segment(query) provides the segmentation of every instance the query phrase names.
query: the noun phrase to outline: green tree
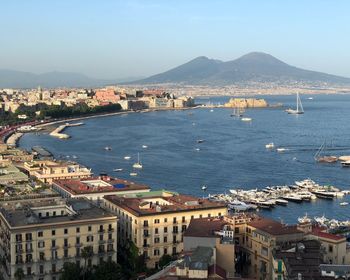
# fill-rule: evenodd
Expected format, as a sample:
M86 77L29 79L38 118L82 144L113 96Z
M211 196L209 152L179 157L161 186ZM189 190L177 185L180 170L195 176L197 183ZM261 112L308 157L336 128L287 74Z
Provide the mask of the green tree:
M86 246L88 247L84 247L81 252L81 255L84 260L84 267L83 278L84 280L86 275L87 265L86 267L87 261L88 259L92 258L93 254L93 247L91 246Z
M115 262L111 261L107 261L109 262L103 262L96 266L94 272L93 279L100 280L100 279L107 280L112 280L116 279L121 280L127 280L128 278L123 272L120 265Z
M68 263L64 263L60 280L79 280L81 277L81 268L77 265L78 264L66 262Z
M24 272L22 268L18 268L15 273L14 275L16 280L21 280L25 278Z
M162 268L170 263L173 259L170 255L166 254L162 256L159 260L159 267Z

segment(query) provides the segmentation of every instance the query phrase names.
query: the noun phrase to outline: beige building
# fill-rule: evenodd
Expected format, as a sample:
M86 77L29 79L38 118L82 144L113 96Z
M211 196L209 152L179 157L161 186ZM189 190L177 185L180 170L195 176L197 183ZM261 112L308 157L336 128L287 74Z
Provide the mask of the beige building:
M122 244L127 240L132 240L139 249L139 253L144 255L147 261L147 267L157 267L160 257L165 254L176 255L183 251L183 234L186 230L191 220L195 218L223 216L227 214L227 208L224 204L190 196L169 192L163 190L124 196L105 196L105 207L117 214L119 218L118 237L118 241Z
M0 204L0 252L3 257L1 264L1 273L5 279L15 279L15 274L18 269L22 269L26 277L40 280L53 279L59 279L60 270L65 262L71 262L83 265L85 261L82 256L82 251L87 247L92 249L92 254L87 259L87 265L91 266L103 261L111 260L116 261L117 253L117 217L94 205L86 199L71 199L65 200L61 198L47 198L43 199L13 201Z
M72 179L87 178L91 176L91 170L85 167L73 162L58 161L50 160L35 160L33 161L24 163L24 169L27 170L30 176L33 176L43 183L47 183L52 184L53 180L64 179Z

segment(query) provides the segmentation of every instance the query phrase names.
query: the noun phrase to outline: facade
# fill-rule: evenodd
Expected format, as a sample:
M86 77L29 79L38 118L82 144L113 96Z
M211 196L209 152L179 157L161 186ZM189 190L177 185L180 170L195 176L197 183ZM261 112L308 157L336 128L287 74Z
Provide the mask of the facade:
M120 195L143 192L148 192L151 190L148 186L121 179L115 178L106 175L102 175L97 177L82 179L72 179L54 180L52 184L52 188L62 195L62 197L67 198L74 198L85 197L89 199L98 201L103 199L103 196L108 195Z
M99 89L101 90L96 90L95 94L93 98L100 102L105 102L116 103L120 100L120 96L119 95L115 93L114 89Z
M52 280L59 279L60 270L65 262L71 262L83 265L85 261L82 257L82 250L87 247L92 249L92 254L87 259L87 265L91 266L103 261L111 260L116 261L117 255L117 217L94 205L86 199L71 199L65 200L61 198L48 198L29 200L13 201L0 204L0 252L3 257L1 264L1 273L5 279L15 279L15 274L18 269L22 269L26 278L42 280L50 279Z
M216 218L206 218L192 219L188 228L184 234L184 252L194 251L200 247L205 247L210 248L213 250L215 257L215 264L225 270L225 277L234 277L235 273L235 256L234 233L235 226L234 225L234 219L226 217L220 217Z
M139 253L144 255L147 261L147 267L157 267L160 257L165 254L172 255L176 255L183 251L183 235L192 219L204 217L217 217L227 214L227 208L224 204L194 197L165 191L165 190L124 196L105 196L104 206L118 215L119 219L119 228L118 241L122 244L131 239L139 249Z
M28 172L30 176L33 176L43 183L47 183L51 184L54 180L63 179L72 179L87 178L91 176L91 170L85 167L73 162L69 162L49 160L35 160L30 162L25 162L23 168Z

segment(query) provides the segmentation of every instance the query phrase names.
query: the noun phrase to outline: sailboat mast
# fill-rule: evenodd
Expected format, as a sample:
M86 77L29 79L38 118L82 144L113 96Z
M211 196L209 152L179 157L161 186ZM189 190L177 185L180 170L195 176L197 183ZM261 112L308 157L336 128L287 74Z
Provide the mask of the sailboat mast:
M296 111L299 112L299 93L297 93L296 99L297 107Z

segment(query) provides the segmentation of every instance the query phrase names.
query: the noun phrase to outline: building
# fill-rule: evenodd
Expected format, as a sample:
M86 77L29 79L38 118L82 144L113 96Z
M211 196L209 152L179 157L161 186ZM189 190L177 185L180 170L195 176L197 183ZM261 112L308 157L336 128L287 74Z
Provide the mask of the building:
M322 279L322 273L321 275L320 265L322 262L322 256L320 243L316 240L304 240L304 241L293 244L284 248L279 248L273 252L273 271L271 279L275 280L296 279Z
M320 265L321 275L324 277L328 277L329 279L333 278L334 279L350 279L350 265L346 265L322 264Z
M250 277L258 279L271 279L273 270L272 263L272 253L274 248L282 244L293 242L297 242L303 239L304 233L297 228L297 226L289 226L267 218L259 217L254 217L251 221L246 224L245 231L245 238L244 243L239 244L245 260L245 262L250 265L245 267L248 269L244 272Z
M15 166L11 163L7 163L3 161L1 161L2 163L0 167L0 183L3 184L7 184L20 182L24 182L28 181L28 176L22 172Z
M147 267L157 267L160 257L165 254L176 255L183 251L183 234L186 230L192 219L206 217L217 217L227 214L227 208L224 204L194 197L161 190L128 195L123 197L117 196L105 196L105 207L118 215L119 219L119 228L118 241L122 244L131 239L139 249L139 253L144 255L147 260Z
M43 183L47 183L51 184L54 180L63 179L74 179L87 178L91 176L91 170L74 162L70 162L49 160L36 160L29 162L25 162L23 168L28 172L30 176L33 176Z
M148 192L150 191L150 187L144 185L121 179L115 178L105 175L100 175L102 176L83 179L70 179L54 180L52 184L52 188L62 195L62 197L67 198L74 198L85 197L91 200L100 200L106 195L121 195L133 193Z
M93 99L95 99L100 102L103 102L116 103L120 100L120 96L113 90L115 89L98 89L100 90L96 90L95 94L93 97Z
M94 205L86 199L71 199L65 200L61 198L46 198L29 200L13 201L0 204L0 253L4 260L0 263L3 279L15 279L15 274L18 269L22 269L26 278L42 280L49 279L53 280L58 279L61 268L65 262L72 262L82 266L86 260L82 258L82 251L88 248L92 250L91 256L86 259L88 266L96 265L100 262L110 260L116 261L117 255L117 217Z
M196 248L203 247L211 248L214 252L215 258L215 263L225 270L225 277L234 277L235 273L235 257L234 234L234 220L227 217L218 217L205 218L192 219L189 226L184 234L184 252L196 250Z

